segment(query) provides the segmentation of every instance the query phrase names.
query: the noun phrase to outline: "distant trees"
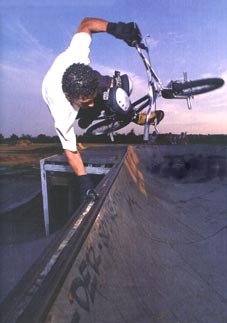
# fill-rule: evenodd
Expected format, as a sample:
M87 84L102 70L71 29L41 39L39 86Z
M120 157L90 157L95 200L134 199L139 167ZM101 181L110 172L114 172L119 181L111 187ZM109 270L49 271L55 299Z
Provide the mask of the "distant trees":
M33 140L37 143L48 143L50 142L52 138L44 134L40 134Z
M22 134L20 138L18 138L24 140L28 140L32 141L32 136L28 134Z
M32 143L41 144L56 143L60 143L58 136L48 136L44 134L39 134L38 136L34 137L28 134L22 134L20 137L13 133L9 138L5 138L3 134L0 134L0 144L5 144L14 145L23 140ZM190 134L192 135L187 135L188 143L195 144L216 144L227 145L227 135L196 135ZM137 135L133 128L128 134L122 133L114 133L114 143L133 144L139 144L144 142L143 135ZM102 135L96 136L89 134L84 133L83 135L77 136L77 143L105 143L107 144L112 143L110 137L107 135ZM156 143L161 145L164 144L169 144L169 134L158 134L157 138Z
M39 134L37 137L33 138L33 142L36 143L58 143L60 142L58 136L48 136L44 134Z
M0 144L3 144L4 143L4 139L5 139L3 135L1 133L0 135Z
M32 137L31 135L27 134L22 134L21 136L17 136L17 135L13 133L10 137L6 138L5 138L3 134L0 134L0 144L5 144L14 145L18 143L18 141L25 140L25 141L29 141L33 143L58 143L59 141L58 136L48 136L44 134L40 134L36 137Z
M12 134L9 139L8 142L9 144L14 145L16 144L19 138L17 135L13 134Z

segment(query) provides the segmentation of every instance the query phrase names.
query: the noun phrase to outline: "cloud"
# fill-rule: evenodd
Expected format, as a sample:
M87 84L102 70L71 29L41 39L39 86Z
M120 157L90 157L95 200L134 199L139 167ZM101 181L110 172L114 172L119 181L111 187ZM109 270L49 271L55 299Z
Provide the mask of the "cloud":
M23 133L33 134L37 135L41 133L50 133L49 129L51 129L51 118L48 110L45 105L41 96L41 84L43 76L38 69L25 69L8 65L1 65L1 70L2 74L0 87L1 91L1 131L5 136L9 136L13 133L20 135ZM53 130L51 134L54 134Z
M2 96L12 97L13 92L15 97L16 96L23 94L22 93L26 94L26 96L35 95L36 93L37 86L40 85L41 75L41 74L38 69L22 68L19 67L21 66L14 66L5 64L1 64L2 83L1 86Z
M54 58L54 54L50 49L46 48L30 33L26 29L18 19L14 25L6 24L5 32L11 37L14 42L16 41L20 43L20 47L11 47L3 42L3 57L1 67L1 72L2 76L1 80L2 84L1 87L2 95L13 98L10 94L13 91L19 98L32 95L37 96L37 93L40 93L40 85L48 66L50 65ZM11 43L9 39L7 43Z
M5 136L9 136L13 133L20 135L23 133L35 134L44 133L50 129L51 119L49 112L45 105L41 96L41 83L47 69L54 56L52 51L44 47L26 30L21 22L17 20L14 25L6 24L3 32L9 36L4 35L3 40L2 62L0 66L1 70L0 90L1 94L1 131ZM19 47L10 46L11 43L16 44L18 41Z
M156 39L152 36L148 34L148 36L147 34L144 38L144 43L150 48L148 49L153 49L157 47L159 43L159 40Z
M178 32L173 32L171 31L167 33L165 39L164 37L165 41L172 42L173 42L177 44L181 44L181 45L186 42L185 37L186 36L182 33Z
M4 24L4 28L2 34L2 52L3 62L18 67L27 69L29 67L34 68L38 67L39 69L46 66L53 60L54 56L53 51L49 49L44 47L23 25L20 20L15 20L12 25L10 21Z

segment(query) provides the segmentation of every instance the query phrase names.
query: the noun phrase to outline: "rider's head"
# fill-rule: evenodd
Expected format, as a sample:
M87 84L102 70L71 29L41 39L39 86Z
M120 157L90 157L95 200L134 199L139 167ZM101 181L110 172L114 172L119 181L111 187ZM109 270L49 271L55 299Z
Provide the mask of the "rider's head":
M83 64L78 63L74 63L66 69L62 79L62 89L66 97L70 103L74 106L78 106L83 108L94 107L94 100L97 94L98 80L95 72L90 66Z

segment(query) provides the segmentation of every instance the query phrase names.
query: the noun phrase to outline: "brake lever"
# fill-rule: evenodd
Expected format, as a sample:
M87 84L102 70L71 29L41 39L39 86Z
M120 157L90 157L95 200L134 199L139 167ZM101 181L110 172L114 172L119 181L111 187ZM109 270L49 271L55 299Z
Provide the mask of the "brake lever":
M139 43L139 47L142 49L146 50L147 52L148 48L145 44L141 43Z
M147 51L148 49L148 47L144 44L142 42L138 43L137 41L134 41L131 43L133 47L139 48Z

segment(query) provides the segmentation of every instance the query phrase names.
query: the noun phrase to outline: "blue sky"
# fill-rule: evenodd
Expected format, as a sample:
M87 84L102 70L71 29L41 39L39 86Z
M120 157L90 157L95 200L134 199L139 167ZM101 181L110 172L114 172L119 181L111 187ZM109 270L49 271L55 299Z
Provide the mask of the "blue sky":
M14 133L18 135L25 134L37 135L41 133L49 135L55 135L53 121L41 96L41 86L42 80L48 68L56 56L67 47L81 19L88 16L102 18L112 22L122 21L126 22L137 21L143 35L150 34L150 43L152 64L156 72L160 77L164 85L171 79L179 79L186 70L190 79L215 76L224 78L227 84L227 4L226 0L163 0L156 1L150 0L137 1L127 0L89 0L77 1L43 0L41 4L33 0L1 0L0 6L1 42L0 60L1 68L0 101L1 133L6 137ZM193 100L193 111L188 111L184 101L169 100L159 99L157 108L165 110L165 118L158 128L160 133L186 131L190 133L227 133L227 85L218 90L198 97ZM123 42L107 34L95 34L93 38L91 50L91 65L103 73L112 75L115 69L129 74L133 80L134 88L133 99L143 95L146 88L146 74L141 61L134 49L129 47ZM132 126L138 134L144 130L140 127Z

